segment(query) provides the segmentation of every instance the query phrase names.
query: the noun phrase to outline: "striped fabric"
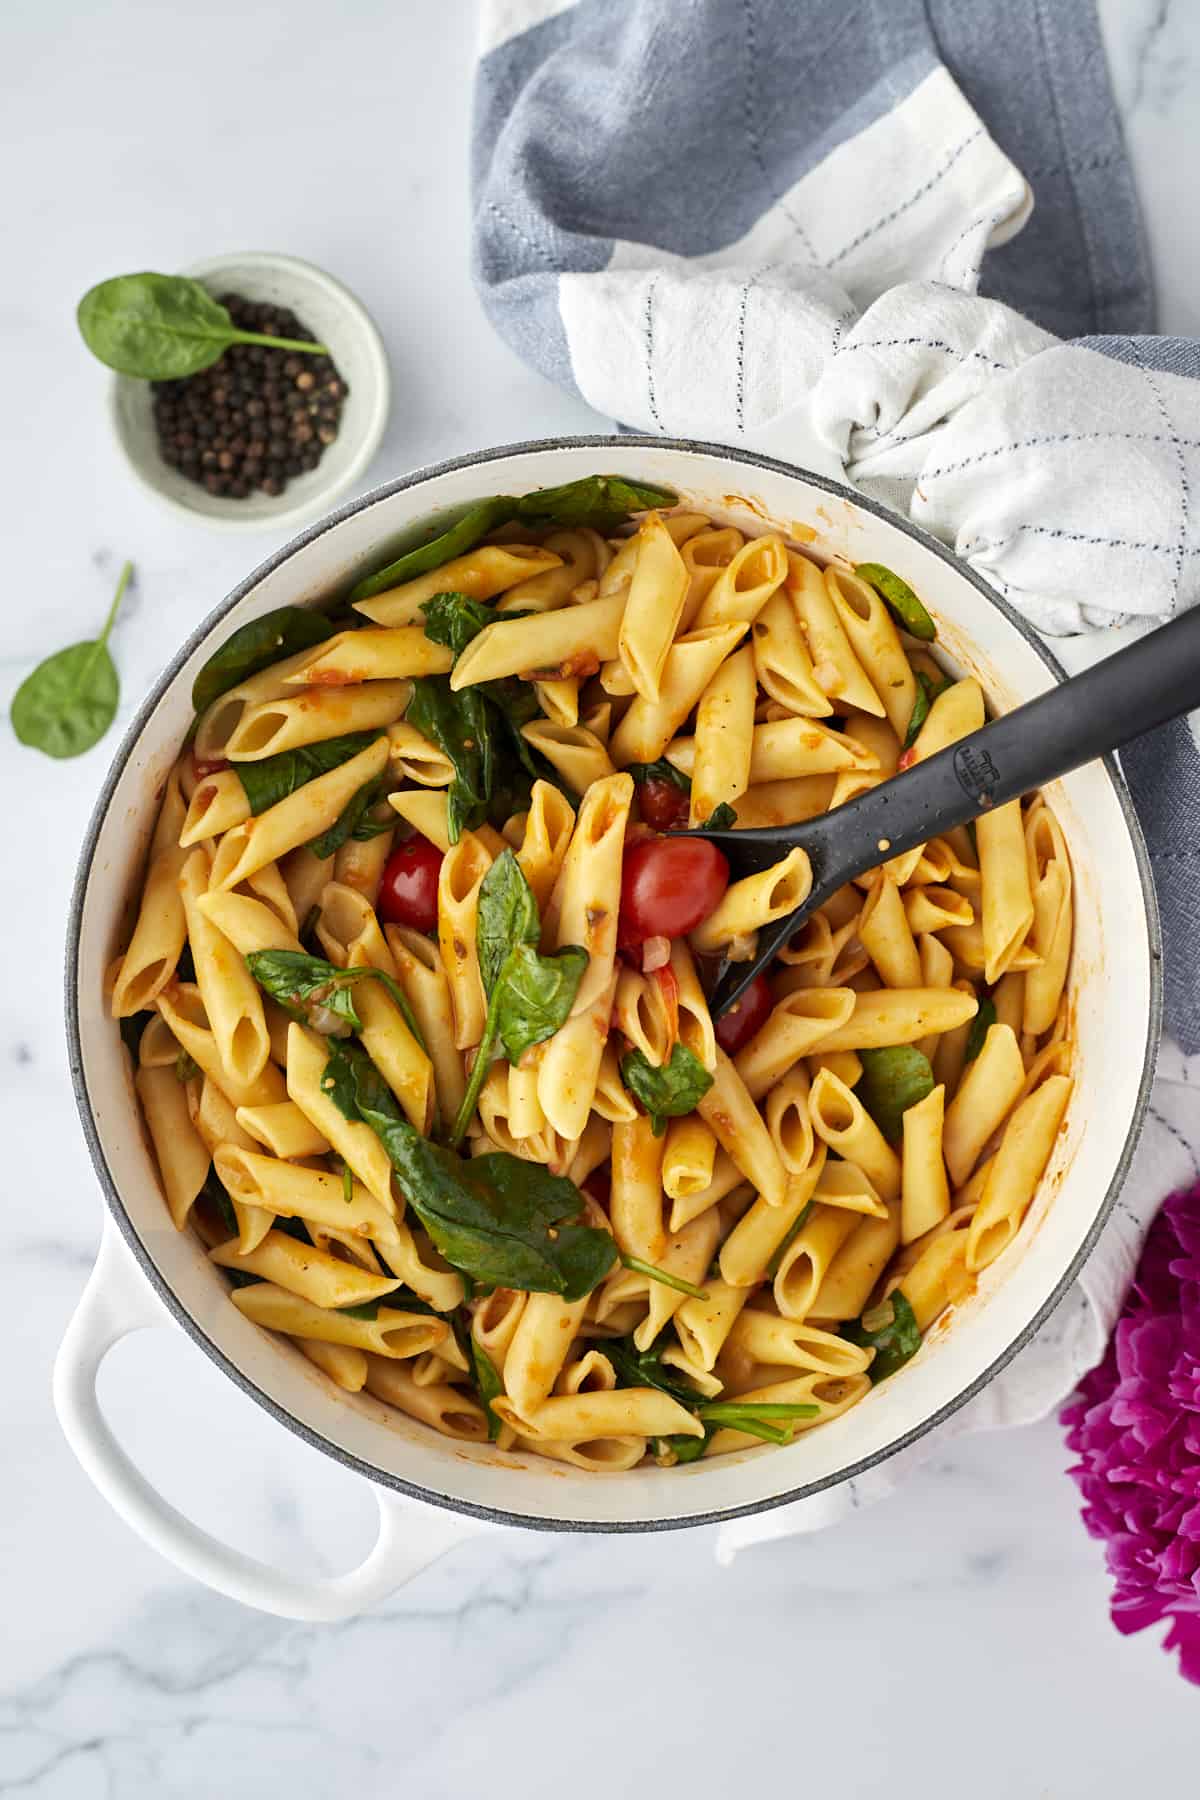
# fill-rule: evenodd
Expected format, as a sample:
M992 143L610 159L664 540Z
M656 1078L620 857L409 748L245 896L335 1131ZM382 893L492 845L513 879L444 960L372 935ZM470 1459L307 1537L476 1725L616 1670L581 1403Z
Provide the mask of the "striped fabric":
M1074 671L1198 599L1200 577L1200 347L1153 335L1153 298L1136 204L1091 7L1043 0L485 0L473 151L475 273L495 328L531 364L623 425L760 449L855 484L937 533L1051 638L1059 658ZM1186 1054L1200 1052L1200 760L1193 720L1130 745L1122 761L1150 843L1165 926L1169 1030L1146 1132L1124 1195L1080 1282L1035 1342L956 1420L868 1477L802 1505L726 1527L724 1554L761 1538L825 1524L885 1492L950 1429L1019 1423L1048 1412L1100 1356L1159 1198L1196 1174L1199 1137Z

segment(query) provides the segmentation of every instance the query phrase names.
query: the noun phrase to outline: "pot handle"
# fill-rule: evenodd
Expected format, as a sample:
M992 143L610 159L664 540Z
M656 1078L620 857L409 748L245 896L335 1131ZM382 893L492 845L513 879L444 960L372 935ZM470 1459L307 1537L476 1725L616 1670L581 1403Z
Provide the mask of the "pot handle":
M241 1603L284 1618L328 1623L355 1617L415 1576L443 1553L486 1527L473 1519L408 1500L370 1483L379 1508L379 1532L371 1552L358 1567L335 1577L308 1577L282 1572L218 1540L183 1515L154 1488L126 1454L108 1427L96 1397L96 1375L110 1348L134 1330L175 1322L135 1265L111 1218L106 1221L97 1262L59 1348L53 1375L53 1400L63 1432L85 1472L110 1505L149 1545L191 1577Z

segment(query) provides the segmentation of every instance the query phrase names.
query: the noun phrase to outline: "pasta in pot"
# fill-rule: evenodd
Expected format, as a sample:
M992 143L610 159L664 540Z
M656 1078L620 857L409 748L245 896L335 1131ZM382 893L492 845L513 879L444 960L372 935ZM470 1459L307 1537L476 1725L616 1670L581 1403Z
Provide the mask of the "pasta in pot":
M171 1222L196 1232L242 1316L281 1336L337 1389L460 1442L547 1458L599 1476L785 1444L847 1410L900 1367L1018 1237L1053 1155L1071 1093L1072 872L1065 835L1044 795L1013 802L857 877L816 909L778 954L756 1007L714 1022L706 997L721 959L751 955L758 931L804 905L813 877L803 850L734 882L714 848L654 834L723 817L741 827L797 822L834 808L979 728L987 715L979 682L945 676L879 565L823 567L773 532L749 537L654 490L600 477L553 491L497 541L479 541L356 605L362 622L265 667L237 665L168 779L126 948L110 973L111 1008L135 1049L135 1087ZM626 522L610 537L595 493L623 490ZM663 857L684 855L672 886Z

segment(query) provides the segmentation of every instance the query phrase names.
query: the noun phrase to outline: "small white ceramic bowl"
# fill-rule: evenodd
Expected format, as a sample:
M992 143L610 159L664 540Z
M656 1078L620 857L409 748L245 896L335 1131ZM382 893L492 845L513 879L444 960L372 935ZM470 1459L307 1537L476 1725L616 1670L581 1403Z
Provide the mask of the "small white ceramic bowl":
M168 506L221 530L263 530L282 526L292 529L326 511L363 475L379 447L390 408L391 380L385 349L378 330L360 301L338 281L304 260L266 252L249 252L210 259L185 270L216 296L227 293L292 309L317 341L326 345L348 389L336 438L313 469L290 480L280 496L256 492L243 499L215 496L168 464L160 453L152 411L153 388L150 382L115 374L110 391L111 418L116 438L136 479Z

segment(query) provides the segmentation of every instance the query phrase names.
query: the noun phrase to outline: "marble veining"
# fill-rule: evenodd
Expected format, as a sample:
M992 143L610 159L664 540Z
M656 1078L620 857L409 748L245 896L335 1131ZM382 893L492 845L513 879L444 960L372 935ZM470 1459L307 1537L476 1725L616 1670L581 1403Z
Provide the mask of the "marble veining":
M96 1251L100 1202L71 1101L58 998L65 907L86 818L117 738L78 762L55 765L19 749L6 722L0 740L0 815L5 819L7 979L0 990L0 1104L10 1177L0 1283L6 1464L0 1487L0 1794L47 1800L288 1796L601 1796L646 1782L712 1796L781 1777L854 1795L937 1792L968 1779L978 1800L1044 1795L1071 1800L1194 1787L1197 1700L1147 1638L1123 1641L1109 1628L1100 1553L1082 1531L1056 1424L942 1445L894 1496L825 1532L748 1551L718 1570L712 1529L636 1540L481 1534L369 1616L338 1627L297 1627L255 1614L185 1582L140 1543L95 1494L62 1441L47 1399L51 1359ZM467 9L400 9L369 0L331 15L304 0L286 10L176 6L155 12L118 0L99 31L81 0L19 1L4 16L5 68L21 71L3 110L14 182L5 237L22 277L3 300L10 428L3 434L6 606L0 654L2 701L42 655L98 628L122 559L138 567L113 644L122 679L121 726L184 633L278 541L272 535L221 537L162 512L127 476L107 436L104 377L75 340L72 306L90 282L127 266L180 266L224 248L282 248L329 266L359 292L379 321L394 361L396 408L373 477L514 437L597 428L591 411L526 371L486 327L468 280L467 119L474 23ZM123 1343L104 1368L100 1394L119 1437L171 1499L248 1550L293 1569L338 1570L364 1554L374 1509L362 1485L264 1417L178 1332ZM1191 192L1200 86L1200 10L1164 0L1101 0L1101 12L1155 262L1164 331L1200 332L1200 218ZM1196 1068L1167 1049L1150 1122L1180 1180L1197 1174Z

